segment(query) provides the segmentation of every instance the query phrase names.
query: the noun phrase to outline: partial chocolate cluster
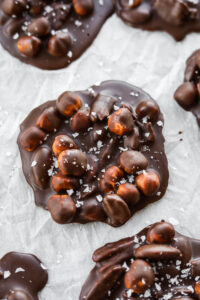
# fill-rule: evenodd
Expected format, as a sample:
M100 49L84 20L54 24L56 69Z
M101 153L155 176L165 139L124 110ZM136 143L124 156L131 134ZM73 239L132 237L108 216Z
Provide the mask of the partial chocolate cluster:
M175 232L173 225L169 223L162 221L147 227L136 235L130 238L126 238L116 242L108 244L94 252L93 256L93 260L96 264L94 268L90 273L81 291L80 300L114 300L118 299L127 300L134 300L138 299L145 300L159 299L168 300L189 300L200 299L200 241L192 239Z
M47 282L48 278L48 274L45 268L39 259L35 256L30 254L26 254L15 252L10 252L3 257L0 261L0 299L11 300L38 300L38 294L45 286Z
M61 1L41 0L0 0L0 41L4 47L12 54L24 62L32 64L43 69L57 69L65 67L80 56L88 47L94 39L105 21L113 11L113 7L112 0L101 1L89 0L65 0Z
M197 120L199 127L200 125L200 50L197 50L189 57L186 63L186 67L184 79L184 83L177 89L174 95L174 97L178 104L187 111L191 111L195 116Z
M117 13L122 20L132 26L146 30L154 31L159 30L165 31L172 35L177 41L182 40L188 33L195 32L200 32L200 1L180 0L116 0L116 9Z
M168 166L164 148L164 139L162 135L163 121L163 116L157 104L150 96L139 89L126 83L117 81L107 81L98 86L94 86L85 91L77 92L66 91L55 101L49 101L33 110L20 126L21 132L18 139L18 143L21 155L24 174L28 182L34 190L36 204L48 209L55 221L62 224L73 222L85 223L95 221L102 221L114 226L121 226L138 210L150 203L159 200L165 193L168 183Z

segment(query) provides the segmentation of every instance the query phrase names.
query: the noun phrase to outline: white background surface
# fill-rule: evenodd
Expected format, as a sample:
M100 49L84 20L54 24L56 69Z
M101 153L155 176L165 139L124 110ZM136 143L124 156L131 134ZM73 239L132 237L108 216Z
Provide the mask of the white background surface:
M177 105L173 99L174 91L182 81L186 58L196 49L200 47L200 34L190 34L184 41L177 43L166 33L156 32L152 33L134 29L125 25L116 16L112 16L105 24L92 46L80 59L64 70L52 71L43 71L24 64L12 57L0 47L0 235L1 239L0 254L2 256L9 251L18 251L32 253L38 256L49 270L49 280L48 284L41 294L39 299L52 300L78 300L81 287L93 265L91 258L93 251L104 244L136 233L146 225L163 218L173 222L179 231L193 237L200 238L200 131L193 115L186 112ZM95 83L110 79L117 79L127 81L142 88L157 100L165 116L164 134L166 139L166 151L169 162L170 179L168 189L165 197L136 214L123 226L117 229L101 223L82 225L73 224L61 226L53 222L48 212L35 206L32 191L26 182L22 173L20 157L16 141L19 131L19 124L33 108L48 100L57 98L63 91L85 89ZM177 133L183 131L182 136ZM178 140L183 137L182 143Z

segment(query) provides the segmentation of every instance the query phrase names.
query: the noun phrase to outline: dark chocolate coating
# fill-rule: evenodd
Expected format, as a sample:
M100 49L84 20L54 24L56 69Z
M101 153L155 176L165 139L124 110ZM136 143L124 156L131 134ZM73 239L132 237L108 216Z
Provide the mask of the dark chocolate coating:
M200 126L200 84L199 86L200 78L200 50L197 50L187 59L184 79L184 83L178 88L174 95L174 97L178 104L183 108L188 111L192 112L196 118L199 126Z
M187 3L185 4L190 8L192 8L191 17L180 15L179 18L176 16L170 18L170 13L166 13L166 19L165 19L159 15L155 7L155 0L141 0L141 2L138 6L131 8L123 7L120 2L128 2L128 0L116 0L116 12L121 19L126 23L134 27L150 31L166 31L171 35L178 41L184 39L186 35L192 32L200 32L200 1L197 1L197 3L186 1L188 0L163 0L163 2L172 2L171 7L175 6L179 2ZM142 14L137 14L133 12L141 8ZM167 9L163 8L161 10L161 15ZM138 0L132 2L139 2ZM193 9L195 9L195 14L193 10Z
M96 250L93 255L93 260L96 264L83 286L80 295L80 300L114 300L118 299L127 300L145 299L150 300L154 299L159 300L167 299L172 300L179 299L199 299L194 290L196 282L199 282L200 276L200 270L199 266L200 256L200 240L190 238L176 232L175 236L169 244L174 249L178 249L182 252L182 256L179 258L170 260L166 258L159 261L148 259L142 260L149 263L152 268L155 275L154 283L143 293L133 293L130 289L126 288L124 280L126 274L131 264L136 259L134 252L138 247L149 244L146 238L147 236L147 232L150 227L150 225L134 236L120 240L119 241L107 244L103 247ZM116 275L111 273L109 277L108 275L110 270L116 266L122 269L121 274L119 272L117 279L113 277ZM107 276L106 280L104 281L105 276ZM137 269L134 273L137 274Z
M113 12L113 5L112 0L107 0L103 2L103 6L99 4L99 1L95 0L94 3L94 9L92 13L83 17L76 14L72 7L70 14L62 24L59 30L67 30L72 38L72 44L69 50L72 55L57 56L51 55L48 51L48 41L51 36L51 32L47 35L41 37L42 43L42 48L36 56L32 57L26 57L20 54L17 48L17 44L18 38L14 40L12 36L19 32L19 38L24 36L25 34L21 28L24 24L44 15L43 11L39 14L35 15L31 15L29 11L25 10L22 15L19 15L16 19L5 15L1 8L0 9L0 41L4 48L12 55L24 62L35 66L42 69L47 69L51 70L63 68L67 66L72 62L81 56L84 51L90 46L100 30L100 29L106 20ZM44 5L49 7L51 3L56 2L56 4L71 4L72 1L68 0L62 1L42 1L47 3ZM0 0L0 7L3 1ZM10 27L10 22L14 22ZM12 33L7 34L7 30ZM52 28L52 22L50 22ZM34 1L31 0L30 3Z
M120 166L119 161L119 156L122 151L130 149L124 146L126 136L120 137L109 131L107 127L107 117L101 121L99 119L91 125L89 129L84 132L75 133L70 125L71 121L67 121L61 114L62 125L54 132L49 134L42 146L37 147L34 151L30 152L26 151L21 145L20 138L25 130L35 124L38 118L46 108L53 106L55 107L56 101L48 101L32 111L20 126L20 134L18 138L18 144L20 151L22 162L23 171L27 181L31 186L34 192L36 204L46 209L48 198L56 193L49 182L47 189L41 189L36 186L34 179L31 165L33 161L34 154L37 149L45 146L52 150L52 145L56 136L65 134L72 138L78 148L86 154L89 165L93 167L93 170L88 170L83 176L79 177L80 181L80 187L74 190L73 195L69 194L75 202L77 207L77 212L72 222L85 223L95 221L110 223L109 219L104 211L102 199L107 195L101 191L99 185L99 180L107 169L111 166L116 166L116 170ZM91 107L93 102L101 95L102 99L106 99L102 95L110 96L116 98L115 108L126 104L133 112L135 127L139 133L138 150L144 155L148 162L147 170L151 170L157 173L160 179L160 184L158 192L154 195L148 197L141 193L139 202L134 200L133 207L129 206L130 212L130 217L137 211L149 204L162 198L168 185L168 164L164 149L164 138L162 134L162 128L164 120L162 114L159 109L157 121L151 124L156 138L153 142L146 140L144 128L145 124L142 120L138 120L135 110L138 104L145 100L151 100L150 96L140 89L127 83L118 81L106 81L97 86L93 86L87 90L76 92L80 97L82 102L82 108L85 105ZM132 182L135 175L129 175L124 173L123 178L125 182ZM100 129L102 137L98 139L98 133ZM128 206L123 202L121 209ZM111 114L115 107L111 107ZM43 174L43 169L41 166L41 174ZM92 149L96 146L96 150Z
M0 261L0 299L23 300L38 300L38 294L45 286L47 282L48 278L48 274L46 270L39 259L34 255L15 252L10 252L3 257Z

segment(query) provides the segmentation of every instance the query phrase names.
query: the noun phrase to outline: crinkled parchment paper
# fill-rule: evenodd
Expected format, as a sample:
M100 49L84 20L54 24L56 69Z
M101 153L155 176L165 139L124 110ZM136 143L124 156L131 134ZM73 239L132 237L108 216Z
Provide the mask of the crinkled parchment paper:
M171 221L178 231L200 239L200 215L200 130L193 115L180 108L173 99L173 92L182 81L186 58L196 49L200 46L200 34L192 34L186 37L184 41L177 43L168 34L161 32L146 32L131 28L125 25L114 15L107 21L93 44L81 58L66 69L48 72L24 64L12 57L0 47L0 232L1 240L0 252L1 256L10 251L22 251L36 254L43 262L49 270L49 280L48 284L41 294L39 299L58 300L78 300L81 287L93 265L91 258L93 251L104 244L136 233L147 224L163 219ZM166 151L169 162L170 180L167 192L164 198L141 211L135 215L123 226L119 228L113 228L105 224L97 223L82 225L73 224L62 226L53 222L48 212L35 206L32 191L25 180L22 171L19 153L16 142L20 123L33 108L48 100L57 98L59 94L68 89L75 90L84 89L95 83L110 79L117 79L126 81L142 88L157 100L165 116L164 134L166 139Z

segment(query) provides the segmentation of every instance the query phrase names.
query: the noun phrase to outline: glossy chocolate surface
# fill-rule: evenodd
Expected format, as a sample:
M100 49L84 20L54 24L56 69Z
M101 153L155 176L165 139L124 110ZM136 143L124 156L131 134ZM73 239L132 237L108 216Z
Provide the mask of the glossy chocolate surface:
M199 299L200 260L200 241L185 236L176 232L174 238L172 235L170 243L160 245L157 243L149 243L148 233L152 227L153 229L157 223L147 227L137 234L132 237L126 238L113 243L106 244L105 246L96 250L93 255L93 261L96 263L83 286L79 300L115 300L119 299L126 300L146 299L149 300L155 299L164 300L168 299L172 300L186 300ZM141 281L135 282L136 284L133 288L127 288L129 281L133 280L139 276ZM146 258L138 259L145 247L150 249ZM141 288L145 288L145 292L132 292L137 284ZM154 259L152 254L162 246L166 252L158 252ZM144 268L141 275L139 270L136 266L139 262L141 269L144 264ZM174 252L170 259L166 256L169 251ZM158 232L154 235L159 238ZM180 253L175 257L175 252ZM146 270L150 269L151 273ZM168 227L171 225L167 223Z
M3 257L0 261L0 299L15 300L38 300L38 294L45 286L47 282L48 278L48 274L45 268L42 264L40 260L35 256L30 254L26 254L15 252L10 252Z
M71 0L57 1L27 0L26 9L16 17L15 15L10 16L5 14L3 10L0 8L0 41L4 48L12 55L24 62L35 66L42 69L48 69L50 70L63 68L67 66L72 62L81 56L81 55L92 43L105 21L113 12L113 5L112 0L107 0L102 2L97 0L93 1L94 5L92 12L84 16L76 14ZM42 31L44 33L44 27L38 29L38 23L35 27L40 33L40 34L31 34L37 37L41 41L40 50L31 58L20 53L17 47L17 44L20 38L26 36L30 36L30 34L27 30L29 23L43 16L48 20L50 28L48 33L40 36ZM68 33L70 37L70 45L66 46L65 41L58 41L56 45L52 43L53 50L50 52L57 50L59 55L52 55L48 50L48 43L50 38L58 32ZM31 10L34 5L41 8L38 13L31 13ZM4 1L0 0L0 7ZM65 54L61 54L63 50ZM29 29L32 33L32 28ZM78 2L83 2L86 0L80 1ZM11 0L5 0L9 2Z
M192 112L196 118L199 126L200 126L200 50L197 50L188 58L186 62L186 66L184 78L184 82L177 90L174 95L174 97L178 104L183 108L188 111Z
M182 40L188 34L192 32L200 32L200 1L174 0L135 0L131 1L127 0L116 0L116 11L119 17L125 22L134 27L143 29L144 30L154 31L159 30L168 32L171 35L178 41Z
M27 181L31 186L34 192L36 204L46 209L48 205L48 199L53 196L49 204L52 208L51 212L54 219L60 223L67 223L72 222L85 223L95 221L102 221L114 226L119 226L126 222L134 213L147 205L160 199L165 193L168 183L168 165L164 149L164 139L162 132L164 119L157 104L152 100L150 96L140 89L127 83L118 81L106 81L97 86L91 87L84 91L75 92L75 96L81 98L82 106L76 114L79 125L83 128L87 125L83 131L76 132L72 128L73 121L57 112L56 121L58 115L62 124L55 123L59 127L52 132L48 132L46 138L32 151L26 150L29 133L33 128L34 138L40 133L35 125L39 117L50 107L56 111L56 105L61 109L63 104L61 100L70 95L70 101L74 101L73 93L65 92L55 101L46 102L32 111L20 126L20 133L18 140L24 174ZM78 162L85 164L85 156L87 160L87 170L82 168L75 169L76 165L70 164L70 174L82 171L79 176L59 175L68 187L70 181L74 187L57 192L52 188L53 179L57 179L59 168L67 168L61 159L69 153L74 156L78 156ZM61 162L58 168L58 162L52 150L55 139L60 135L67 135L68 144L74 149L63 151L58 158ZM118 118L122 116L121 111L126 114L126 118L122 120L130 132L121 136L110 131L108 125L118 124ZM90 119L89 124L81 118L79 112L85 109L90 111ZM147 113L150 106L150 117L139 118L136 111L142 115ZM56 199L63 202L63 212ZM135 185L137 180L139 186L142 182L141 190ZM127 164L130 170L124 171ZM129 115L130 124L126 121ZM64 210L68 219L65 220ZM63 195L59 200L58 195ZM120 165L119 156L122 160ZM145 182L142 181L144 174ZM69 210L72 217L68 215ZM104 190L105 185L108 191Z

